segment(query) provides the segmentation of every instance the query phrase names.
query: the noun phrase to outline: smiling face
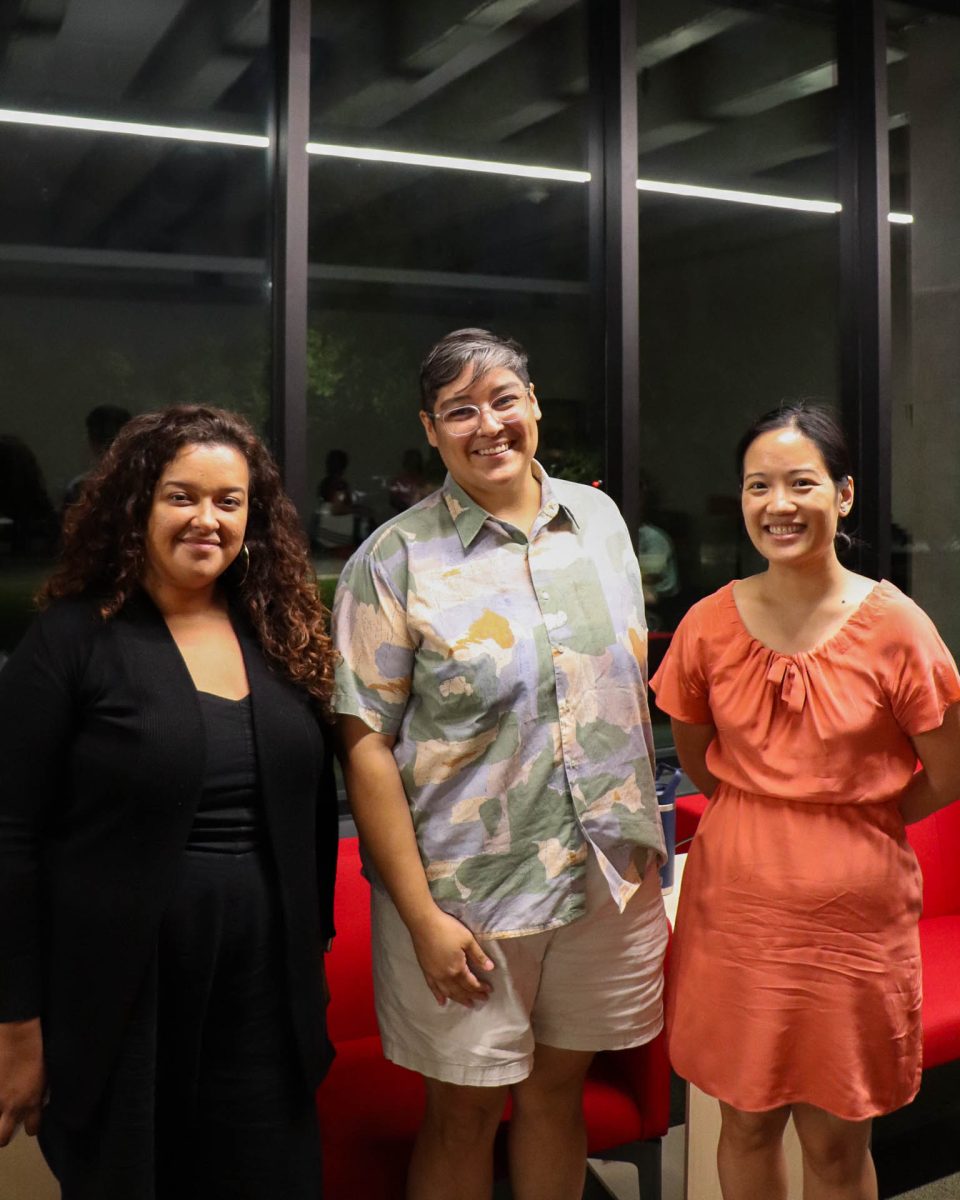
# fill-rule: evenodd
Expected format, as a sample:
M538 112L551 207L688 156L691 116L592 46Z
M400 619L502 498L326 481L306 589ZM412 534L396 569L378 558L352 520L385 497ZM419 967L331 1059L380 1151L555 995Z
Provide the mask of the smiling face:
M842 484L832 479L817 445L797 428L789 426L762 433L748 446L743 463L742 508L746 529L756 549L768 562L797 565L835 555L834 540L839 519L849 513L853 503L853 481L848 476Z
M180 592L198 592L212 587L242 549L248 514L249 471L245 457L232 445L203 444L184 446L162 471L155 490L146 531L146 583L152 591L158 588Z
M539 488L532 476L531 466L538 444L538 424L541 414L532 386L527 387L511 369L494 367L478 379L474 379L474 366L469 364L458 377L438 391L433 409L437 421L424 411L420 413L428 441L437 448L446 467L456 482L478 503L492 512L502 496ZM455 436L443 422L442 415L466 405L473 405L481 409L481 423L476 432L464 437ZM519 419L503 420L497 405L509 407L508 396L519 402Z

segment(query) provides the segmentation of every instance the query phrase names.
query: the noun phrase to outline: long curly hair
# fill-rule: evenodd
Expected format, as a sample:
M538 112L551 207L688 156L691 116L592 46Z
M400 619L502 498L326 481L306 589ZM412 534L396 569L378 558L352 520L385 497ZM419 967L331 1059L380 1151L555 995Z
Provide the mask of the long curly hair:
M322 604L297 513L283 489L277 465L245 419L234 413L211 407L182 405L134 417L123 428L84 483L78 499L65 512L61 561L36 598L42 608L57 598L81 595L96 596L104 620L114 617L140 588L146 569L146 530L156 487L164 469L185 446L210 444L234 447L242 454L249 468L250 484L245 542L250 556L240 555L218 581L234 607L247 616L269 661L288 679L308 692L326 710L333 686L333 650L327 629L329 615Z

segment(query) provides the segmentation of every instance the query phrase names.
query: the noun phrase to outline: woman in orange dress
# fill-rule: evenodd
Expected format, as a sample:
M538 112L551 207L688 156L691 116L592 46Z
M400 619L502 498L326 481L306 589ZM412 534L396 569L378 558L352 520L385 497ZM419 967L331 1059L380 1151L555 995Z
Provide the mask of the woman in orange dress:
M803 1151L806 1200L876 1200L877 1184L869 1149L871 1118L906 1104L918 1089L921 1066L921 971L917 922L921 907L921 877L903 827L960 796L960 678L953 660L927 616L893 585L859 576L841 566L835 548L838 524L851 511L854 490L842 433L827 411L798 405L768 413L744 436L738 450L744 520L751 540L768 565L763 573L727 585L688 611L653 682L660 707L671 716L677 752L687 775L711 799L688 856L671 959L667 1017L672 1061L677 1072L722 1102L718 1164L724 1200L784 1200L787 1189L781 1135L792 1112Z

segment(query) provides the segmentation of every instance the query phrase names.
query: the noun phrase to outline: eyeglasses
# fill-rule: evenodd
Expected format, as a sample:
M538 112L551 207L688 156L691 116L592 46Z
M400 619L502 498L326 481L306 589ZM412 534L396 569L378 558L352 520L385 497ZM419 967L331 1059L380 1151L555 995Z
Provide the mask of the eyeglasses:
M482 406L470 404L458 405L444 410L438 413L428 411L427 415L435 424L440 423L447 433L455 437L465 437L473 435L480 429L484 412L490 412L501 425L523 420L526 414L529 388L517 393L507 393Z

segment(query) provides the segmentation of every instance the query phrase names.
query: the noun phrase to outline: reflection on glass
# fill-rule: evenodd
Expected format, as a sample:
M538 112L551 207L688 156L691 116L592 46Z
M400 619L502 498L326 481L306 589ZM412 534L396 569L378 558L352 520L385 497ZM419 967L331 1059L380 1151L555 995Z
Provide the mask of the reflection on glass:
M809 5L778 5L774 14L756 6L680 5L664 0L639 6L638 40L639 96L641 433L643 513L637 542L648 557L652 668L661 660L678 620L694 600L761 566L742 529L733 454L737 438L756 416L786 398L805 398L836 405L839 399L836 45L834 17ZM669 727L661 720L656 730L658 745L670 744Z
M320 571L335 576L344 557L369 530L440 485L444 470L419 427L417 377L420 357L436 339L459 326L483 326L516 337L527 347L543 415L539 456L549 472L588 482L601 477L602 412L590 390L587 236L587 53L585 3L476 6L463 0L437 5L401 0L390 6L389 23L382 5L363 0L348 7L314 3L313 29L316 66L311 99L311 140L324 152L311 154L309 368L310 464L316 501L311 533ZM349 510L322 495L334 450L349 457Z
M0 40L0 431L0 649L8 651L28 619L30 600L54 553L60 512L99 453L94 426L105 408L135 413L177 401L219 404L243 411L261 424L269 407L268 287L265 265L267 105L272 86L268 39L269 5L236 5L216 23L202 5L130 3L119 21L112 6L62 0L54 5L14 5ZM227 144L155 135L159 128L226 132Z
M893 284L893 482L893 577L930 615L955 655L960 654L960 616L956 603L960 581L960 475L957 462L958 397L960 393L960 195L960 91L957 86L960 57L960 19L919 5L887 5L890 132L891 205L912 213L913 225L891 228L891 265Z

